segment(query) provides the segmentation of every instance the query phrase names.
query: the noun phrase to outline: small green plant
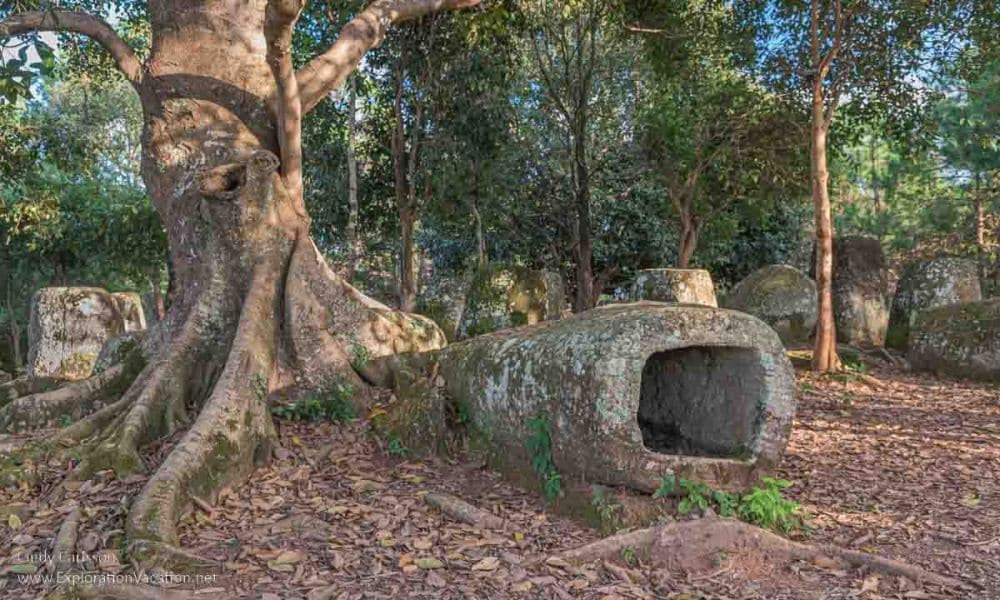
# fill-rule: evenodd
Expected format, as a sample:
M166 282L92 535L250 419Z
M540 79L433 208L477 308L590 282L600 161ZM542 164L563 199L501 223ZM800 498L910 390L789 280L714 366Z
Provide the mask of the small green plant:
M262 401L267 397L268 389L268 384L266 379L259 372L253 376L251 383L253 391L258 400Z
M681 515L685 515L695 509L702 513L709 507L711 495L711 490L706 484L692 480L682 479L678 482L682 492L682 497L678 506L678 510Z
M71 417L66 414L62 414L58 420L58 424L60 428L65 428L70 426L73 421Z
M355 369L360 370L365 368L371 359L371 354L367 347L355 341L351 344L353 356L352 365Z
M547 501L551 502L561 494L561 476L552 460L550 426L548 419L544 416L538 416L528 421L530 433L526 443L527 448L531 456L532 466L538 475L543 493Z
M278 417L286 420L301 421L316 421L326 419L338 422L344 422L356 418L356 414L352 402L357 390L353 385L342 380L338 379L331 382L322 390L316 394L300 399L289 405L279 405L271 407L271 413Z
M407 457L411 455L411 450L406 446L398 435L394 434L390 434L387 439L387 450L391 456Z
M754 487L752 491L740 498L738 513L741 519L765 528L789 532L802 526L802 519L799 514L800 504L784 498L782 490L792 485L789 481L767 477L762 479L764 487Z
M463 399L459 399L456 403L457 418L460 424L467 425L472 421L469 412L468 402Z
M843 364L844 370L850 373L857 374L867 374L869 370L868 364L859 359L844 359Z
M677 482L674 473L670 473L660 478L659 487L653 492L653 498L664 498L673 495L677 490Z
M739 494L717 490L712 491L712 499L718 507L718 514L723 517L730 517L737 514L740 498Z
M619 522L619 515L622 510L622 505L613 499L606 496L603 489L599 486L592 486L592 503L598 515L602 527L611 530L616 529Z
M634 566L637 562L637 559L634 546L628 545L623 547L621 551L621 555L623 562L630 566Z
M815 390L815 385L811 382L807 381L803 381L799 383L799 388L801 392L811 392Z

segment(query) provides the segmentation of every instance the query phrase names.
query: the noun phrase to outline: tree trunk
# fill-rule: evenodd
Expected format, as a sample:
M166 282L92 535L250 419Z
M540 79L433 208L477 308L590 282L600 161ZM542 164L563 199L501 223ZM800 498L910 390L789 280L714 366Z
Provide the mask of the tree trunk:
M415 273L414 233L416 218L415 213L408 205L399 210L401 242L400 240L400 269L399 298L400 310L407 312L413 312L415 305L416 288Z
M346 228L346 235L348 247L347 280L352 281L359 261L363 252L363 247L358 228L359 215L356 147L357 123L356 107L357 99L357 85L356 76L351 78L350 86L348 128L347 164L349 181L348 196L348 218Z
M826 147L826 130L822 89L816 83L813 88L811 139L811 173L815 220L816 252L816 277L818 300L818 310L812 366L815 371L824 372L839 369L839 360L836 349L836 336L832 296L833 264L833 232L828 182Z
M976 172L974 176L974 183L973 192L975 207L976 231L977 258L980 280L985 281L986 277L987 257L985 209L980 184L980 173Z
M475 235L477 251L477 265L480 270L485 269L488 264L487 250L482 217L479 208L480 197L478 175L474 173L474 182L470 206L475 225Z
M414 202L413 176L415 171L416 131L412 136L408 162L407 160L405 124L403 110L404 77L402 66L398 66L396 73L396 84L394 106L394 131L392 145L395 192L400 231L398 294L399 309L405 312L412 312L415 306L414 245L413 231L416 218Z
M681 212L680 221L681 228L679 246L679 268L684 269L690 268L691 259L697 246L699 233L698 228L698 223L690 210L685 210Z
M576 187L576 222L575 226L576 240L576 292L574 306L574 312L581 312L594 307L592 248L592 240L590 228L590 199L589 170L586 157L586 117L584 109L580 108L577 118L578 122L573 135L575 181Z
M15 374L22 365L22 358L20 342L20 331L16 315L14 311L13 298L13 276L9 274L7 284L6 305L10 327L10 332L12 343L12 356Z
M159 267L150 271L149 277L149 281L151 285L154 315L156 321L162 321L166 315L166 307L161 287L160 274Z

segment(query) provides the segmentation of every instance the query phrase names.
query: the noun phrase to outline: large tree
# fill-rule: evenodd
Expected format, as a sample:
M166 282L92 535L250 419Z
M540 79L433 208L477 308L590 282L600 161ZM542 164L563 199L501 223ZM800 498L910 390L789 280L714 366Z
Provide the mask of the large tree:
M138 52L97 15L53 8L10 14L0 24L0 39L52 30L86 36L104 46L139 96L143 111L141 175L167 233L175 287L169 313L147 336L141 370L131 360L75 387L80 405L95 410L59 433L58 438L88 441L82 471L112 468L120 475L148 469L153 471L128 513L127 528L135 548L167 560L178 557L177 520L192 497L211 498L220 485L245 478L256 463L267 459L276 436L265 397L285 387L316 385L334 376L364 386L351 365L352 347L375 355L438 344L440 331L369 300L331 272L311 240L302 187L301 119L347 79L369 49L378 45L392 25L437 11L475 6L479 0L376 0L355 15L328 49L295 71L290 40L304 4L299 0L253 0L238 7L216 0L150 0L146 6L153 43ZM143 446L185 428L186 432L158 468L149 469L141 453ZM20 416L23 422L40 413L52 396L42 394L7 406L39 408ZM127 390L119 396L105 397L117 386Z

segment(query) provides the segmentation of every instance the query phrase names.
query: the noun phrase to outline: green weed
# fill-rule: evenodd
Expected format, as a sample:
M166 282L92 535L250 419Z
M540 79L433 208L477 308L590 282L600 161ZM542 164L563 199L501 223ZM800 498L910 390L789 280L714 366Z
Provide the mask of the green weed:
M549 503L562 494L561 478L552 459L550 428L550 424L546 416L538 416L528 422L530 433L526 442L526 446L531 456L532 466L538 475L544 496Z
M354 385L339 379L330 382L324 389L313 395L300 399L289 405L276 405L271 408L271 413L281 419L296 421L316 421L325 419L343 423L357 417L352 401L357 391Z

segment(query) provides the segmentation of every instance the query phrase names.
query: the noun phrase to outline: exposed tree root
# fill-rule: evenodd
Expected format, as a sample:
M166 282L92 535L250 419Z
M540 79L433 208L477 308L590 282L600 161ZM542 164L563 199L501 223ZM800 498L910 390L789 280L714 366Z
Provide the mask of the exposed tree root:
M152 357L117 401L101 405L48 439L58 444L82 443L84 452L78 474L85 476L110 468L120 477L135 472L152 472L143 489L133 501L125 524L131 555L142 566L159 566L174 572L217 572L220 565L179 548L178 521L195 497L207 505L214 502L219 486L244 480L256 466L267 461L276 437L266 399L283 385L282 370L295 371L294 387L324 386L330 377L342 377L362 388L365 384L357 373L371 357L441 347L446 341L437 326L423 318L401 314L365 297L330 271L308 236L276 227L277 214L288 200L276 174L277 160L269 152L256 152L241 163L218 166L198 176L203 197L201 218L211 222L221 237L209 240L205 282L148 337L147 352ZM155 470L144 463L141 451L148 444L184 429L188 429ZM101 588L99 597L145 597L143 588ZM104 376L113 379L122 369L115 367Z
M444 347L447 343L444 334L434 322L422 316L403 313L392 309L366 296L333 272L310 239L304 238L298 241L290 262L284 300L286 340L298 380L295 385L305 389L318 389L329 383L329 378L343 378L362 389L363 383L357 373L363 371L370 360L395 354L426 351Z
M54 573L58 576L64 574L72 570L75 564L74 557L76 547L81 516L81 510L79 506L75 506L60 526L52 553Z
M820 546L796 542L743 522L729 519L708 518L692 521L682 521L612 536L580 547L568 550L549 558L577 565L603 560L619 560L626 548L630 548L634 555L651 563L673 569L702 570L711 565L720 553L755 552L776 561L789 561L796 560L814 562L828 561L858 568L864 568L942 587L954 589L970 587L965 582L911 565L890 559L829 545Z
M0 407L20 397L28 394L30 390L30 385L27 376L21 376L10 381L0 384Z
M485 511L454 496L442 493L429 493L423 498L427 504L438 509L443 513L454 519L481 529L488 529L503 530L506 524L504 520L497 516Z
M77 420L103 407L106 403L111 402L122 394L134 378L138 369L126 364L118 364L97 375L84 380L68 383L54 390L20 397L0 409L0 431L16 433L61 425L60 421L67 419Z
M176 524L191 494L212 500L220 484L245 478L256 464L262 464L269 456L275 433L271 419L266 410L268 379L274 362L275 334L273 311L280 270L276 264L259 266L245 304L235 341L224 370L213 391L194 424L147 483L130 510L127 525L130 536L173 546L178 543Z

